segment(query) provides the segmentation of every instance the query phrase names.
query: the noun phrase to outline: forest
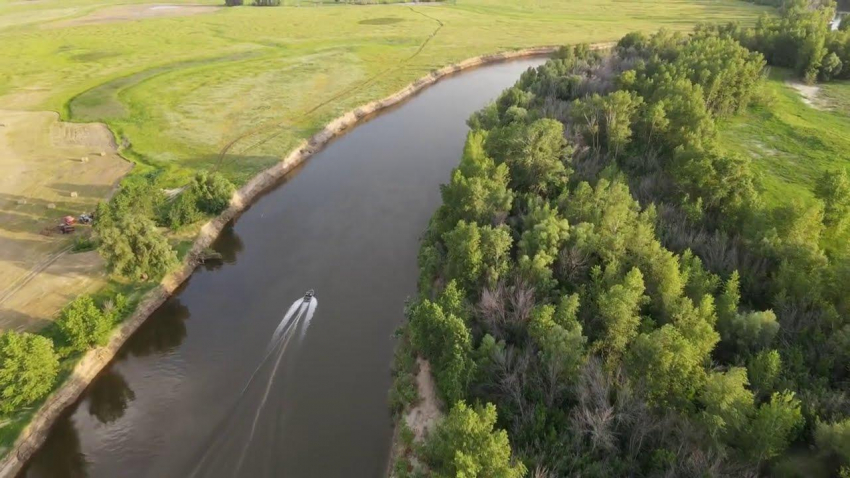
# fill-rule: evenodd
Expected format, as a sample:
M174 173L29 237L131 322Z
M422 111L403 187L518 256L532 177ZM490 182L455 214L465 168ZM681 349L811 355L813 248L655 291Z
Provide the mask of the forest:
M543 66L528 71L494 103L469 118L470 131L460 163L441 190L442 203L421 238L419 296L408 304L390 397L397 412L417 399L411 380L415 355L427 359L448 413L423 443L408 444L393 468L396 476L494 477L617 476L850 476L850 303L846 285L850 279L850 181L846 168L822 172L811 203L792 198L779 205L765 203L749 157L728 152L718 142L718 124L752 106L770 103L762 87L767 67L789 68L807 82L850 78L850 29L829 30L834 4L813 5L801 0L781 4L778 16L764 17L751 29L735 25L702 25L693 33L627 34L608 52L591 51L586 45L563 48Z

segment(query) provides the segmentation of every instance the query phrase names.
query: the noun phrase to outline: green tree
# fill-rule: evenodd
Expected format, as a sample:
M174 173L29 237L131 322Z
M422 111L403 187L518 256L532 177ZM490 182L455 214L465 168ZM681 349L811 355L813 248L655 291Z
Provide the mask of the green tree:
M482 132L473 131L468 135L460 165L453 172L449 184L441 186L443 205L438 214L441 232L451 229L460 220L475 222L480 226L493 225L506 216L512 207L513 193L508 186L510 180L507 164L501 164L497 166L493 160L486 155L483 144L485 136Z
M477 290L478 286L489 283L494 283L509 270L508 255L512 240L506 226L492 227L488 226L480 227L475 223L470 223L460 220L454 229L442 235L447 249L446 262L446 272L448 280L457 280L464 290Z
M815 442L817 446L824 454L837 456L844 465L850 464L850 417L843 420L831 424L820 422L818 423L815 430Z
M8 331L0 334L0 412L9 413L29 405L46 395L53 388L59 369L58 357L54 350L52 342L47 338L33 334Z
M166 239L151 220L145 217L131 214L118 218L112 226L100 230L100 243L99 252L106 261L111 271L125 277L146 279L160 276L176 263L176 254Z
M688 409L698 390L702 389L706 376L703 366L703 359L698 349L687 340L676 327L666 324L652 333L639 335L631 347L625 361L627 369L634 378L645 383L647 395L650 401L660 406L672 406L684 409Z
M540 349L540 355L543 362L553 369L559 380L571 382L577 378L580 367L584 361L584 350L586 339L582 334L582 327L576 317L578 309L578 295L563 297L558 306L546 305L535 308L532 314L529 325L529 334Z
M754 396L747 388L748 382L746 369L734 367L725 372L712 372L708 374L705 385L699 396L699 400L705 409L700 416L708 428L711 435L716 439L723 440L731 444L737 436L746 426L754 409Z
M543 193L563 183L568 177L568 170L565 163L570 153L565 139L563 126L560 122L550 119L540 119L528 125L521 123L512 123L491 132L485 144L488 154L499 163L506 163L510 171L512 189Z
M774 458L783 452L796 435L804 422L799 401L794 397L794 393L786 391L781 393L774 393L770 402L760 406L754 416L740 443L750 458L759 463Z
M476 408L470 408L462 401L458 401L452 408L446 418L437 425L434 431L427 439L423 448L423 457L431 472L431 476L439 478L520 478L526 475L526 467L521 463L512 463L510 443L506 432L494 428L497 420L496 407L492 404Z
M200 210L210 214L218 214L224 211L228 207L236 187L220 173L216 172L209 173L203 171L196 174L190 187L197 199L197 205Z
M88 295L81 295L61 310L57 325L62 335L72 350L79 351L84 351L94 346L105 344L114 323L112 314L105 314L101 309L97 307L92 297Z
M816 184L815 189L815 195L824 202L824 222L827 226L843 228L850 219L850 179L845 168L833 171L828 171L824 173Z
M471 336L462 316L458 315L460 306L456 300L455 286L451 282L440 301L432 302L426 299L412 307L409 314L410 322L411 343L433 366L436 383L441 394L450 402L462 399L465 395L466 388L474 369L474 363L471 358Z
M644 295L644 288L643 275L639 269L633 267L621 282L615 283L601 292L596 298L597 309L604 329L601 341L597 346L606 355L614 359L618 359L638 334L638 328L640 324L640 309L647 299Z
M747 364L748 374L753 388L759 396L764 397L769 396L773 391L778 381L782 367L782 363L780 355L777 350L762 350L750 358Z
M165 222L171 229L175 230L185 225L199 221L203 216L201 212L198 208L198 199L196 194L194 188L188 188L176 197L168 209Z

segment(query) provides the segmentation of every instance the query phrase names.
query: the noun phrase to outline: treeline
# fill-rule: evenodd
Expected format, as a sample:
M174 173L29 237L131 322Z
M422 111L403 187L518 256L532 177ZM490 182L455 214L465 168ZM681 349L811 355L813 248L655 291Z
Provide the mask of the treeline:
M227 209L235 188L232 183L218 173L201 172L174 198L169 200L157 183L157 174L129 178L111 200L98 205L95 215L93 242L107 263L110 272L137 285L157 280L177 264L177 253L161 228L176 229ZM53 390L63 371L68 369L81 354L94 347L104 345L115 327L135 306L121 293L106 293L99 297L82 295L65 307L55 322L38 334L9 331L0 334L0 413L8 417L18 416Z
M845 171L828 172L815 192L818 201L766 207L747 158L726 152L718 143L716 122L759 101L765 57L746 48L721 28L702 28L692 36L662 32L652 36L629 34L609 53L594 52L585 46L562 49L555 59L526 73L492 105L473 115L461 163L441 190L443 201L424 235L420 255L420 297L410 305L402 341L430 362L441 395L452 411L419 451L420 462L401 459L395 466L399 476L519 476L531 469L535 476L738 476L780 471L791 444L829 473L850 473L850 396L846 393L850 368L850 327L846 289L850 268L846 245L823 249L828 238L841 237L850 221L850 182ZM506 443L481 451L469 437L470 429L504 429L513 447L513 459ZM499 472L482 471L498 455ZM466 417L466 428L455 425L458 414ZM476 419L465 404L477 404ZM499 418L490 424L493 405Z
M773 4L779 8L779 17L762 15L754 28L743 28L734 22L723 26L703 26L700 30L710 30L735 39L751 50L761 52L771 65L791 68L810 83L817 80L844 79L850 78L850 22L844 21L839 30L833 31L830 26L836 11L834 2L830 0L766 0L766 4Z

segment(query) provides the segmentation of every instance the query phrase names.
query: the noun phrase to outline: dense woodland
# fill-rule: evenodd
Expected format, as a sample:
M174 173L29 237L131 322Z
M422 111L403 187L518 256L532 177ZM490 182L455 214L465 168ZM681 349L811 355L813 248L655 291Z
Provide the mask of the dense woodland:
M767 64L792 68L808 81L850 77L850 31L829 32L832 6L785 3L778 17L763 17L754 28L703 25L693 34L628 34L609 52L595 52L584 46L562 49L555 58L525 74L493 104L472 116L462 160L441 190L443 202L424 234L420 254L420 297L409 304L392 398L398 408L415 399L410 351L428 359L448 414L423 445L412 446L416 460L403 455L395 466L397 476L494 477L535 476L850 476L850 308L847 234L850 223L850 182L846 170L825 171L814 192L817 199L769 207L763 202L747 157L726 153L717 139L718 122L766 99L761 88Z

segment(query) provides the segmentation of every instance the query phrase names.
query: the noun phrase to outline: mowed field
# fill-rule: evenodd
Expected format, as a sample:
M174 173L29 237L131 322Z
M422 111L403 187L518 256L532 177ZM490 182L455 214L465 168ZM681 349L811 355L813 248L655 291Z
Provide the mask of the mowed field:
M628 31L687 30L699 22L752 21L766 9L736 0L461 0L444 4L347 5L291 1L279 8L220 8L218 2L177 2L154 4L136 1L58 0L0 0L0 125L0 219L0 328L37 328L74 295L97 288L105 279L95 253L82 256L66 253L72 238L42 233L66 213L77 215L107 196L123 175L163 170L165 186L180 187L195 170L216 168L240 184L276 161L334 117L361 104L387 95L434 69L475 55L532 46L616 40Z

